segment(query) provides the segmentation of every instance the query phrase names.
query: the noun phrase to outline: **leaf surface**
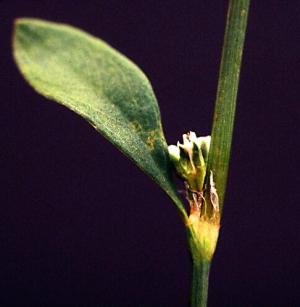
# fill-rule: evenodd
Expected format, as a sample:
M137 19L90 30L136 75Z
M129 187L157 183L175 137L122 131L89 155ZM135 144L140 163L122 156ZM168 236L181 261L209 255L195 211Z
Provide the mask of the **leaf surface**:
M179 210L183 218L187 217L172 180L167 152L167 145L163 133L158 105L150 83L141 70L127 58L99 39L71 26L34 19L24 18L16 21L13 44L15 60L21 72L25 78L37 92L48 98L61 104L83 117L99 132L110 141L142 170L152 178L171 198Z

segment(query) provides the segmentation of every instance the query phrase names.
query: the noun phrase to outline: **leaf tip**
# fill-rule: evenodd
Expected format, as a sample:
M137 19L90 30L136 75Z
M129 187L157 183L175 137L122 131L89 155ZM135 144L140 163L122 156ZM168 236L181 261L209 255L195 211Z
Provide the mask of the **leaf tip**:
M20 26L21 25L25 23L26 19L28 20L28 18L24 18L20 17L19 18L15 18L13 21L13 25L12 40L12 45L14 52L15 50L15 45L16 41L17 31Z

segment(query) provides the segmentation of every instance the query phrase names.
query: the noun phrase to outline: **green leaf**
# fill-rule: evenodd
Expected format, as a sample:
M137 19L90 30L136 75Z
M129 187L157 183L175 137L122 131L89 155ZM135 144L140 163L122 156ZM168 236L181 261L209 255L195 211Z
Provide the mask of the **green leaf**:
M15 26L15 30L13 43L15 60L21 72L25 78L38 93L65 106L83 117L99 132L135 163L142 170L152 178L168 195L176 205L185 220L186 213L172 180L166 142L163 134L159 110L156 99L149 81L139 68L128 59L101 40L71 26L34 19L17 19Z

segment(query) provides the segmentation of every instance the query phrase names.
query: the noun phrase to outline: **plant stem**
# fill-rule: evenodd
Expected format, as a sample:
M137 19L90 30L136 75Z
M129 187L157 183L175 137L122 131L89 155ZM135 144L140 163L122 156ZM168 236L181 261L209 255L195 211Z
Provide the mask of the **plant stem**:
M222 210L226 186L231 147L237 96L241 62L245 37L250 0L230 0L229 2L225 34L223 44L222 56L219 74L219 78L215 106L211 137L211 142L209 158L207 169L208 173L213 172L215 184L218 191L220 209Z
M228 170L236 105L236 102L243 49L247 24L247 19L250 0L229 0L227 18L219 76L212 130L209 157L207 168L207 186L209 186L210 173L212 172L216 188L218 192L220 209L222 210L224 200ZM211 239L209 236L205 239L205 233L190 231L189 238L193 262L193 275L192 280L191 303L191 307L203 307L207 306L208 287L210 263L211 259L205 260L201 258L201 251L205 246L198 246L199 242L204 242ZM210 196L208 192L205 196L207 204L210 202ZM201 240L198 237L202 235ZM208 230L207 234L211 234Z
M209 278L210 262L206 261L196 262L195 260L193 263L192 290L191 288L191 307L205 307L207 304L208 288Z

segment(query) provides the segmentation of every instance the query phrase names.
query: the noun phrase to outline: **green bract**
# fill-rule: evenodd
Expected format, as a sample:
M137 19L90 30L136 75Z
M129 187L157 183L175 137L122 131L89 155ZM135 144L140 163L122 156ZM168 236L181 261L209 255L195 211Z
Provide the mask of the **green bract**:
M17 65L25 78L37 92L65 106L83 117L98 131L110 141L128 157L135 162L137 166L157 182L175 203L183 218L187 217L181 201L178 197L171 176L166 142L163 134L159 110L156 99L149 81L139 68L124 56L99 39L71 26L33 19L20 19L16 21L14 37L14 54Z

